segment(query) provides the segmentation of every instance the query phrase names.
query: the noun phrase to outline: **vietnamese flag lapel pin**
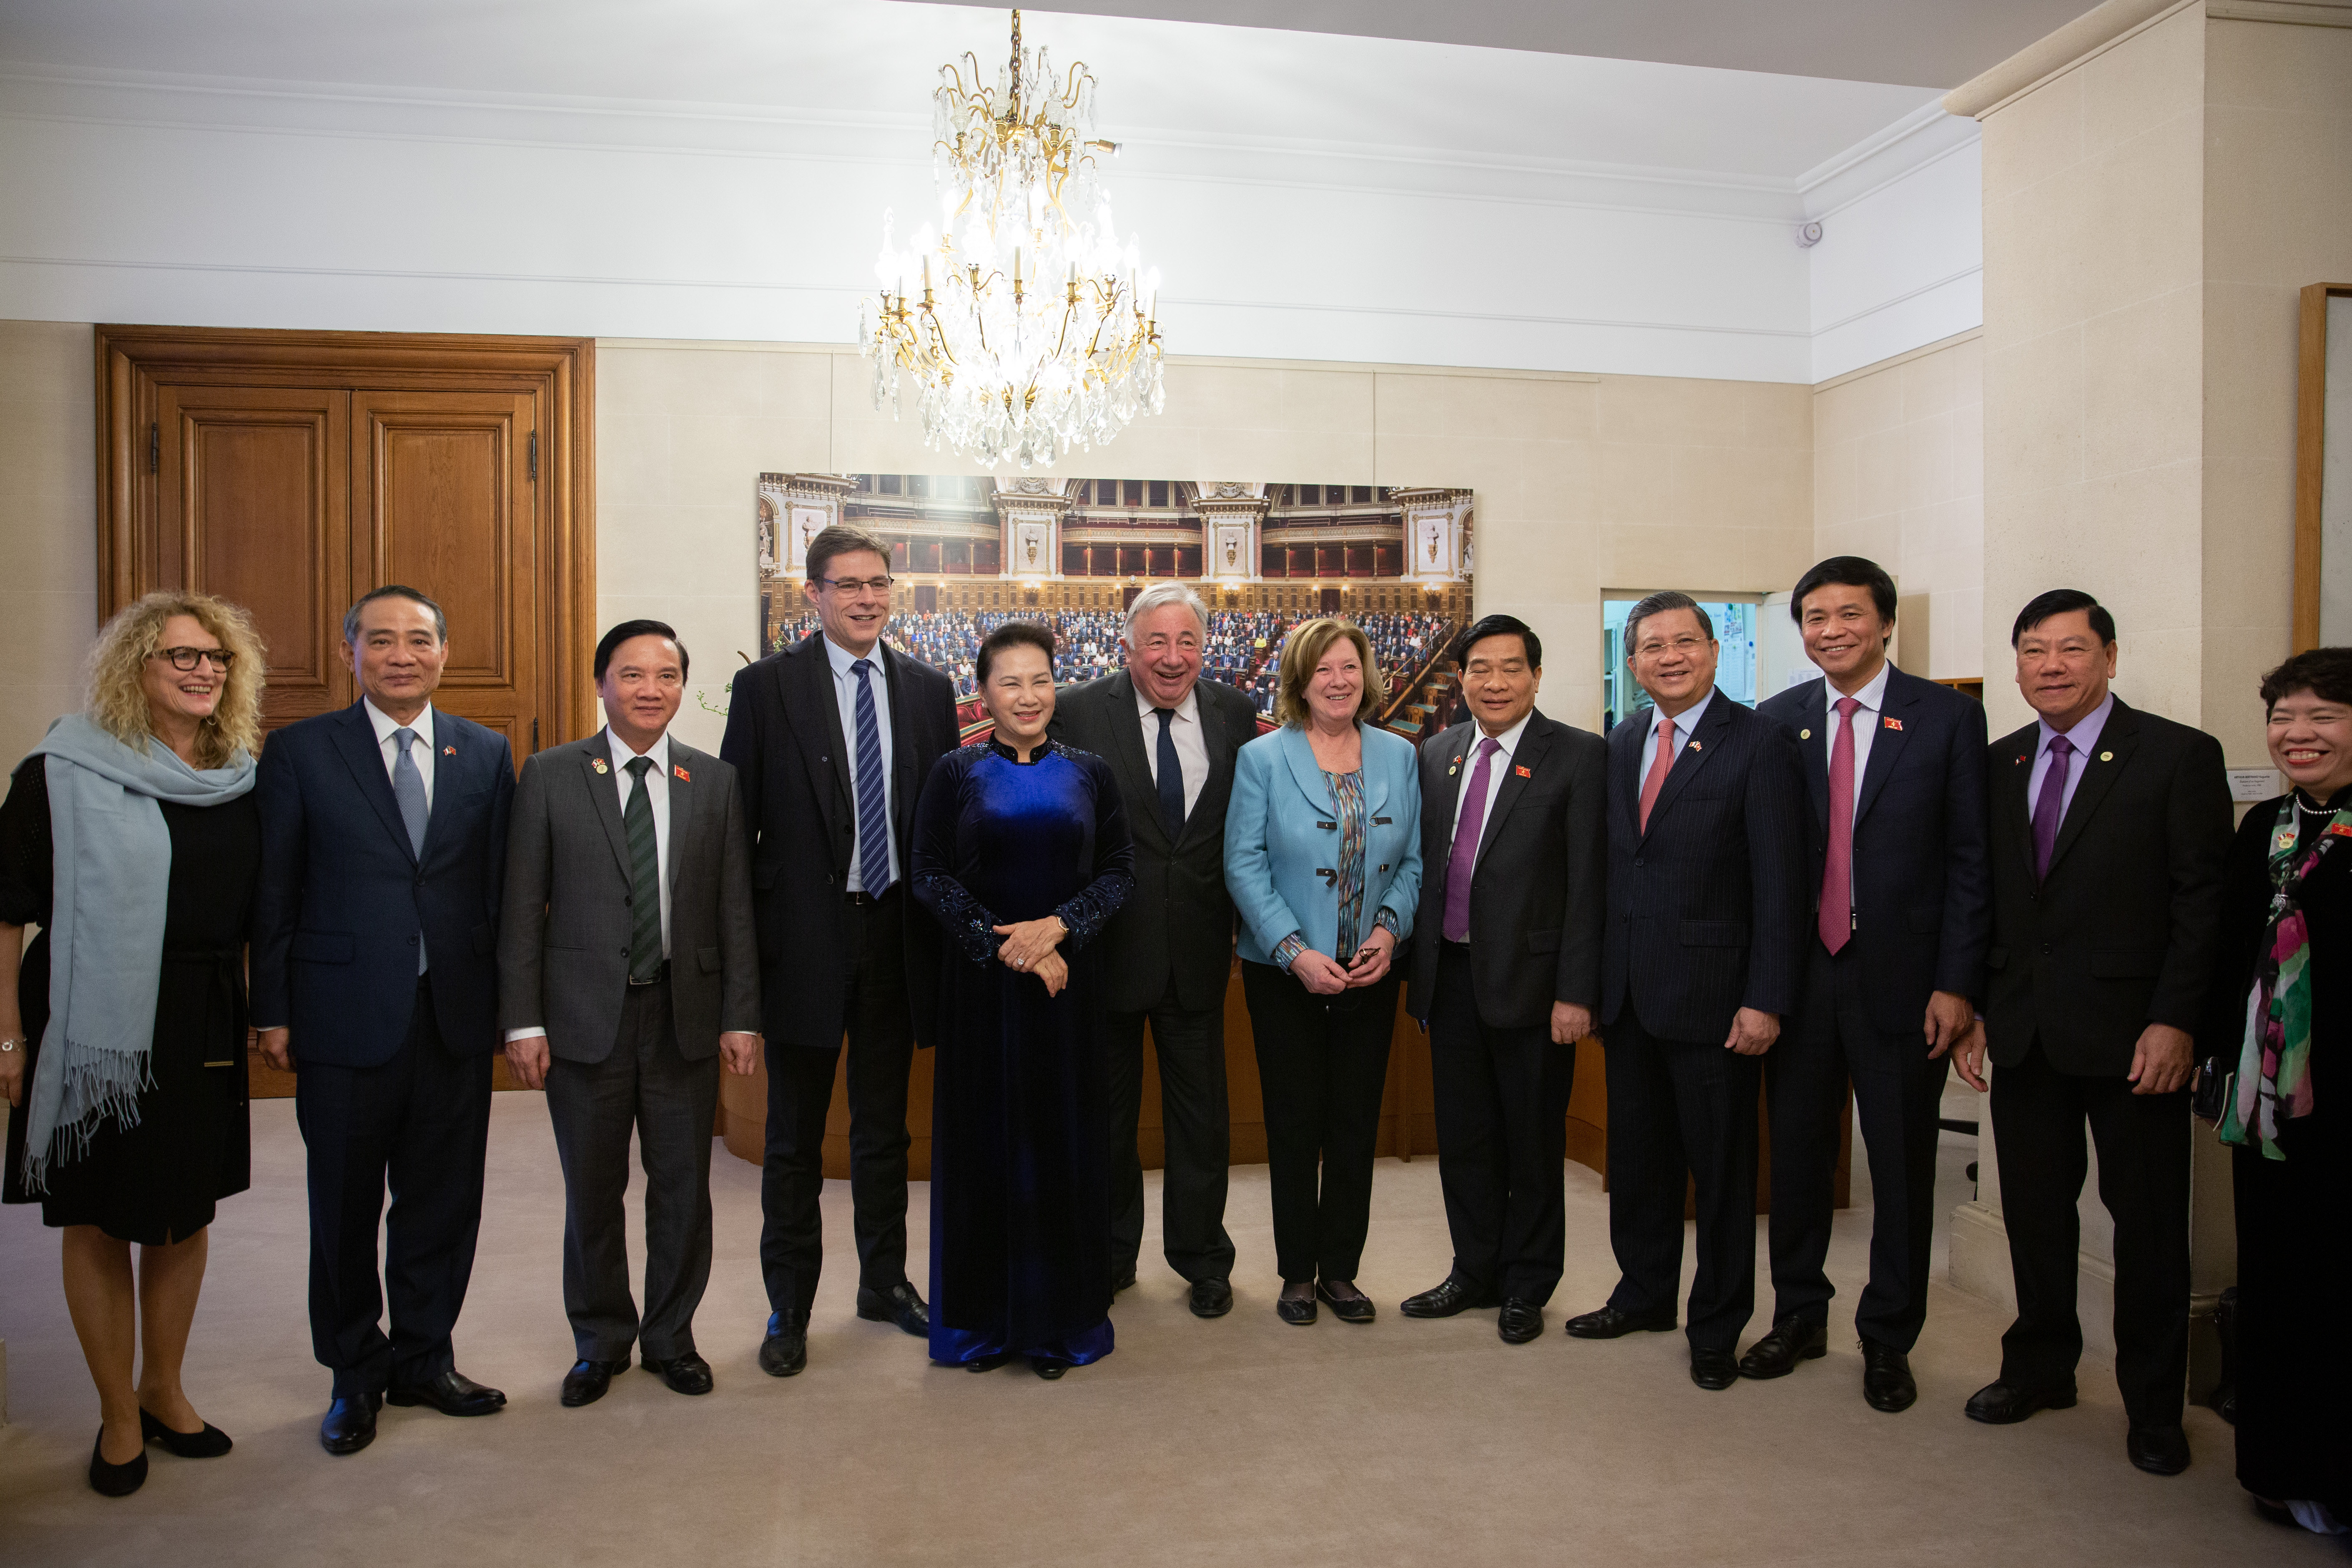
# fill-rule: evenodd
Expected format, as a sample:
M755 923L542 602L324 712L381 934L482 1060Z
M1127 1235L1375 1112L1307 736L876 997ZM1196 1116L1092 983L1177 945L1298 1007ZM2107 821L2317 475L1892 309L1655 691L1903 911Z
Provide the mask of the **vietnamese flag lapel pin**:
M674 764L673 769L674 774L677 781L690 783L690 774L687 769L681 765Z
M1515 765L1514 771L1517 777L1532 779L1532 771L1530 767L1524 765Z
M1884 727L1887 730L1901 732L1904 727L1900 720L1891 717L1885 717L1883 721Z

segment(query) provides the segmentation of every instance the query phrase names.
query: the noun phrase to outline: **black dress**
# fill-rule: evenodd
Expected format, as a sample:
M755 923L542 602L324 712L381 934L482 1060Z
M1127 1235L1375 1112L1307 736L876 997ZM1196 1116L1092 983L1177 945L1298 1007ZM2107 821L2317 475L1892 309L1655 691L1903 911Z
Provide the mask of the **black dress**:
M149 1088L140 1095L140 1121L128 1131L104 1119L84 1153L50 1163L44 1193L26 1193L22 1183L26 1121L21 1110L10 1115L0 1202L40 1202L47 1226L93 1225L116 1239L153 1246L184 1239L213 1222L216 1201L249 1186L250 1146L246 1056L247 1019L244 956L260 854L260 825L257 798L251 793L210 807L160 804L173 847ZM54 866L45 757L35 755L18 766L0 814L0 923L45 926L25 953L17 989L22 1023L31 1044L24 1081L30 1089L48 1013L50 970L48 934Z
M1100 988L1093 941L1132 888L1132 851L1118 789L1108 765L1093 754L1051 743L1024 764L992 739L943 756L934 766L918 805L910 889L947 931L935 1068L932 1159L930 1355L939 1363L962 1364L1019 1354L1085 1365L1112 1350L1109 1190ZM1061 945L1070 983L1053 998L1037 977L1008 969L995 955L1003 940L990 928L1058 914L1071 932Z
M2272 1500L2323 1502L2340 1520L2352 1521L2352 1360L2343 1331L2345 1305L2352 1292L2352 844L2332 848L2298 889L2311 943L2311 1114L2280 1122L2281 1161L2267 1159L2257 1145L2232 1150L2239 1264L2237 1476L2246 1489ZM2201 1048L2226 1072L2236 1067L2250 989L2271 892L2266 850L2284 797L2252 806L2240 826L2225 864L2222 923L2224 954ZM2305 809L2305 847L2331 816ZM2352 805L2349 790L2329 806Z

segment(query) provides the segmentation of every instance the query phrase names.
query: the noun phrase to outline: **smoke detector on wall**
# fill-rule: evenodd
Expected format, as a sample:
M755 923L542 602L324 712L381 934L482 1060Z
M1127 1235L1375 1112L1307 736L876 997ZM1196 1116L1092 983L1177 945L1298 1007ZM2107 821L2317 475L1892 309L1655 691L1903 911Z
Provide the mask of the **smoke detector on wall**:
M1808 222L1800 226L1794 234L1795 244L1801 248L1811 248L1820 242L1823 235L1823 226L1818 222Z

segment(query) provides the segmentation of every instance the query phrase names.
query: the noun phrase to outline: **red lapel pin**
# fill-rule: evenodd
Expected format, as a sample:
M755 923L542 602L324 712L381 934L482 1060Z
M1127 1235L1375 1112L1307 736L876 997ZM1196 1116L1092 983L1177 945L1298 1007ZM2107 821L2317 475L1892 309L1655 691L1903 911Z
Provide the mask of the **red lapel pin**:
M1704 748L1701 742L1695 740L1688 742L1688 749L1693 752L1696 752Z
M1522 765L1515 765L1514 771L1517 775L1523 778L1532 778L1532 772L1529 767Z
M1899 720L1890 717L1883 718L1883 722L1885 729L1896 731L1902 731L1904 727Z
M444 754L453 756L457 754L457 749L452 744L444 747Z
M674 764L673 770L676 778L682 782L691 782L688 771L682 766Z

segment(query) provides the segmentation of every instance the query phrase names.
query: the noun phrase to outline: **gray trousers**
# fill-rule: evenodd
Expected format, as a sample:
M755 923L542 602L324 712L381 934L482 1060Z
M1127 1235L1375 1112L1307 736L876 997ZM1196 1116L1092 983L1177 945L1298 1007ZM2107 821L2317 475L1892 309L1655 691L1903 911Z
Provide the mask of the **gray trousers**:
M708 1282L712 1251L712 1214L709 1183L713 1126L721 1064L717 1056L690 1063L681 1056L675 1035L668 981L628 989L614 1048L601 1063L551 1059L545 1089L567 1191L562 1287L579 1359L620 1362L640 1342L644 1355L665 1360L693 1351L692 1319ZM645 1310L641 1321L629 1283L624 1200L629 1179L628 1152L634 1129L646 1178Z

